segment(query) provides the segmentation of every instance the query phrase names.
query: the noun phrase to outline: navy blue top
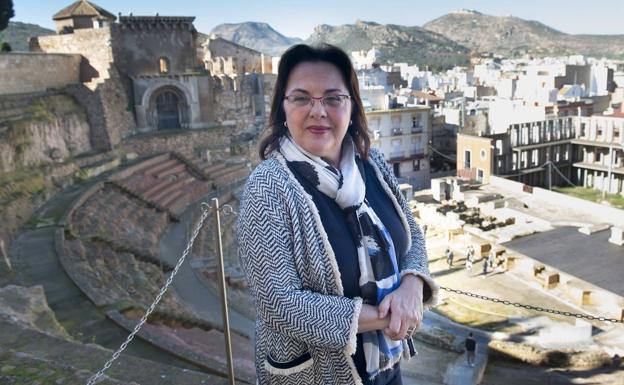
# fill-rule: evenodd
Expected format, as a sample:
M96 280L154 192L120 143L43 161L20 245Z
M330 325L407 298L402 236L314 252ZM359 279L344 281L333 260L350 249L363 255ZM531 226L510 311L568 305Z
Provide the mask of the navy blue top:
M348 298L360 297L359 279L360 273L356 245L348 228L343 212L334 200L322 193L310 182L297 172L296 168L288 166L307 193L311 195L312 199L318 210L322 224L328 236L328 240L335 255L344 291L344 296ZM392 201L383 188L372 165L365 161L358 161L364 168L366 192L365 196L368 202L389 232L395 247L396 255L399 260L405 253L408 242L408 235ZM353 357L356 368L365 385L388 385L401 384L400 371L398 365L393 369L379 373L373 382L368 381L366 371L366 365L363 351L361 335L357 334L357 350Z

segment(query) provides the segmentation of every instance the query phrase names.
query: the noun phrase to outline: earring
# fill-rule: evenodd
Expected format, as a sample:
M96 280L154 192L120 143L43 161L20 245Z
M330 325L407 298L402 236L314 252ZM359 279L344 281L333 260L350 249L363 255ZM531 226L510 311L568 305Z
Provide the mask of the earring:
M349 126L350 126L354 123L353 122L351 119L349 122Z
M287 122L285 120L283 124L284 126L284 127L288 128Z

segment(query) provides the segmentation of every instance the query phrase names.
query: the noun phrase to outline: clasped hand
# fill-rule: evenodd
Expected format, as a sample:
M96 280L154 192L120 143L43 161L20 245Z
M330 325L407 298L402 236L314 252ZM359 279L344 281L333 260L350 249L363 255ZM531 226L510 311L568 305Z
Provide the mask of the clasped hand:
M390 338L394 340L400 340L406 338L409 328L415 330L419 328L422 321L423 313L423 306L422 302L423 294L423 281L420 277L409 274L404 276L399 287L394 291L386 296L378 306L378 316L380 320L390 316L388 325L384 329L384 333Z

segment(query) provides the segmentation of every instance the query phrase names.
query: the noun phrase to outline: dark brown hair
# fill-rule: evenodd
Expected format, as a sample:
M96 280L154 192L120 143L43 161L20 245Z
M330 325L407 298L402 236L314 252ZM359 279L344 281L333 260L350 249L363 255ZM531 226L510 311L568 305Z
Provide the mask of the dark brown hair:
M268 132L259 145L259 156L265 160L267 155L278 148L280 138L288 132L288 128L284 124L286 117L283 105L284 97L289 75L297 65L303 62L326 62L334 65L339 70L351 98L352 108L351 117L352 123L348 128L347 132L351 137L360 155L366 160L370 146L370 140L366 118L360 95L357 76L349 57L344 51L337 47L327 44L323 44L315 47L299 44L288 49L282 56L279 63L277 79L273 94L269 119Z

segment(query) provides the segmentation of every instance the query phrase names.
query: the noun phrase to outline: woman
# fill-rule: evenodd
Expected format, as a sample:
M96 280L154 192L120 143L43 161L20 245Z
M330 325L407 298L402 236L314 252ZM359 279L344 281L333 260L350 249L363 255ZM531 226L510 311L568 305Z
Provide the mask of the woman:
M264 161L254 170L245 187L238 222L238 236L241 260L256 306L256 368L259 384L400 384L399 359L415 355L410 336L421 322L423 306L434 304L438 289L429 276L424 242L389 167L377 151L369 148L370 141L355 72L348 56L338 48L326 45L316 48L298 44L285 52L280 62L270 116L270 133L260 144L260 154Z

